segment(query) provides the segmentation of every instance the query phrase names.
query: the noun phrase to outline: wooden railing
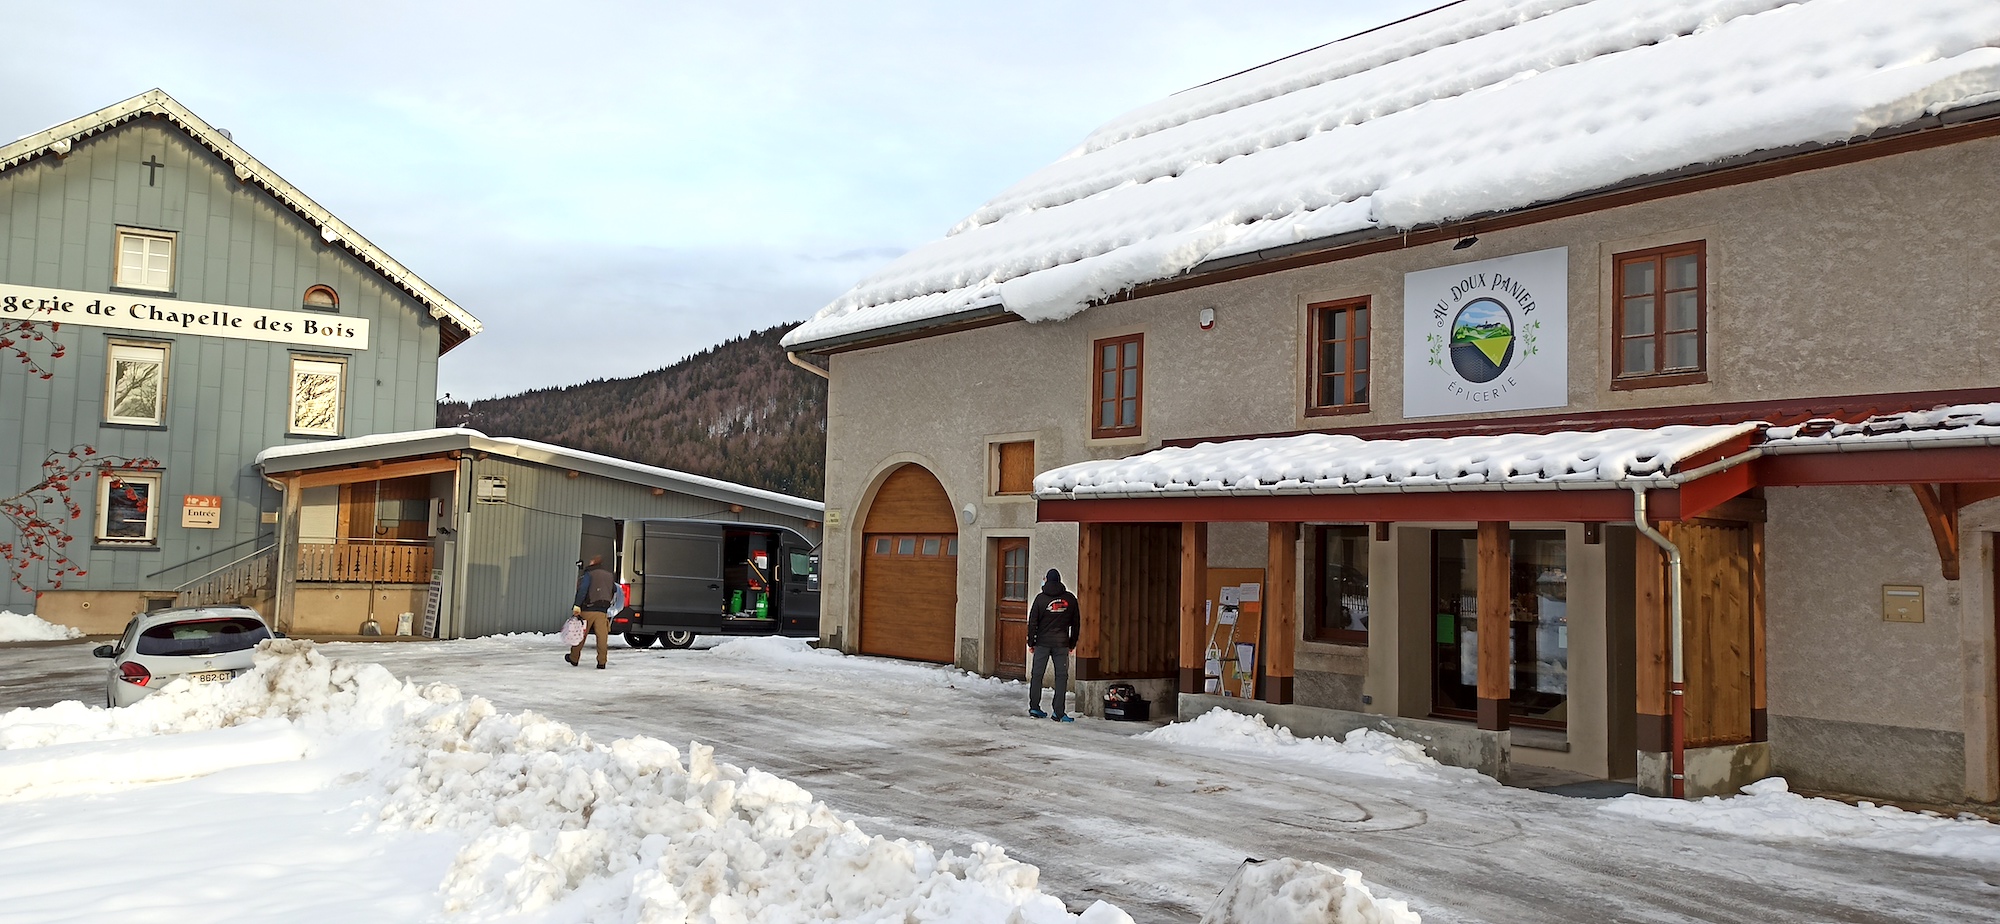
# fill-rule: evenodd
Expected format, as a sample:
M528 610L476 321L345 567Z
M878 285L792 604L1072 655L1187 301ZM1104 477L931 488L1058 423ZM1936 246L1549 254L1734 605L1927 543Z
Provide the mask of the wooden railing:
M265 547L200 577L179 588L176 606L209 606L221 604L238 605L249 599L270 594L276 556L274 547Z
M433 548L427 544L405 543L341 543L337 544L303 544L299 546L297 580L305 582L382 583L420 584L429 582L433 565Z

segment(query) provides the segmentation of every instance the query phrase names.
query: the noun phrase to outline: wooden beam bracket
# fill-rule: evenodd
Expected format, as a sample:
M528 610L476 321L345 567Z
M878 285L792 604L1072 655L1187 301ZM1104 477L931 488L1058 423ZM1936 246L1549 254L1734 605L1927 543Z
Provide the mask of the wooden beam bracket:
M1935 541L1940 559L1942 574L1947 581L1960 580L1960 545L1959 512L1962 506L1959 486L1953 483L1929 484L1917 483L1909 486L1922 509Z

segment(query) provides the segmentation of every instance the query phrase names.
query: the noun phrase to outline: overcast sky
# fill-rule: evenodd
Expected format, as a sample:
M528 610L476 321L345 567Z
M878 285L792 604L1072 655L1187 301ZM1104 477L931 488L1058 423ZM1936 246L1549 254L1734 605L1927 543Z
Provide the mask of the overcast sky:
M1443 0L1337 0L1225 3L1164 0L736 3L96 2L17 3L6 14L9 53L0 58L0 138L13 139L159 86L485 322L486 331L443 358L439 389L465 399L651 371L742 332L804 319L887 260L942 233L988 198L1069 150L1102 121L1176 91L1435 6Z

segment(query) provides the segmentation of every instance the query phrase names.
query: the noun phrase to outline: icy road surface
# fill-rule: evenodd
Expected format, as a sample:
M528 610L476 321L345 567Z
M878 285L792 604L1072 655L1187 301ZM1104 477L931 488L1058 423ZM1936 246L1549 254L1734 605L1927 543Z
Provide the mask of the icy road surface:
M1504 788L1455 773L1391 767L1367 774L1285 758L1240 755L1134 737L1153 726L1082 719L1071 726L1027 718L1024 687L936 667L754 645L686 652L614 648L610 670L571 669L551 636L463 642L325 645L330 657L379 662L401 677L448 682L505 710L534 709L603 740L634 735L714 745L717 759L791 779L872 833L922 839L945 851L987 840L1041 869L1041 888L1079 911L1096 899L1111 901L1140 921L1196 921L1245 857L1293 857L1361 870L1380 897L1406 899L1426 922L1785 921L2000 921L2000 865L1989 852L1940 857L1852 846L1827 838L1776 840L1682 825L1662 825L1605 810L1605 803ZM0 710L70 699L102 702L102 662L89 659L87 644L0 647Z

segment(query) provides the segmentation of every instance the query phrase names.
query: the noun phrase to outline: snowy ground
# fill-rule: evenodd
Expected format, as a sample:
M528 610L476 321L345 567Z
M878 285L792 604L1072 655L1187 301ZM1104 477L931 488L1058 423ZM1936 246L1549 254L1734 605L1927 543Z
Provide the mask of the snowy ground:
M614 650L611 670L570 669L549 637L445 643L326 644L318 650L337 659L380 662L398 677L445 682L510 714L529 708L553 721L504 716L492 721L507 734L472 751L520 757L527 745L560 754L583 748L562 736L580 732L596 743L588 770L631 777L599 792L635 792L632 766L647 765L685 789L704 772L735 781L735 791L775 793L796 817L838 816L866 835L926 842L932 876L1001 890L983 898L1050 913L1114 914L1100 899L1143 921L1195 921L1248 857L1289 857L1359 871L1378 898L1403 900L1426 921L1962 921L2000 918L2000 831L1996 826L1808 801L1778 790L1716 803L1590 802L1513 789L1427 762L1389 738L1364 735L1348 743L1294 740L1235 717L1213 717L1167 730L1084 719L1067 727L1022 716L1023 687L939 668L794 650L769 642L683 652ZM226 916L315 920L426 920L455 899L487 915L527 909L525 920L624 920L642 875L671 858L642 839L593 845L534 843L534 834L493 835L495 789L443 792L381 775L384 754L427 753L422 735L396 742L355 730L364 710L259 706L283 718L163 739L130 736L180 728L73 706L0 715L0 892L0 920L175 920L257 882L269 900ZM0 647L0 709L102 699L102 662L89 658L86 643ZM464 705L438 691L396 708L427 715L463 715ZM625 853L638 858L587 888L562 890L584 867L616 868ZM976 847L984 842L1041 871L1037 879ZM535 867L535 857L570 857L568 872ZM702 770L694 740L714 747L715 770ZM478 773L434 767L441 781ZM666 745L612 744L642 734Z

